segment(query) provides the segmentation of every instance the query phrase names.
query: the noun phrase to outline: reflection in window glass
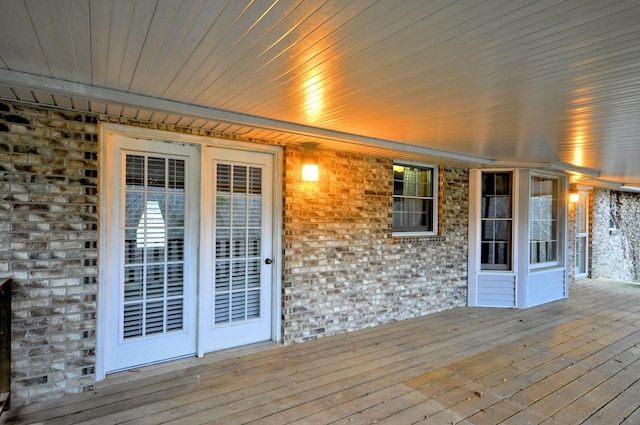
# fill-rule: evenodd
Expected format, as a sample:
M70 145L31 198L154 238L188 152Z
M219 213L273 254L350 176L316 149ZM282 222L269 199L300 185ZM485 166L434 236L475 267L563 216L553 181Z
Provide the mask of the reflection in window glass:
M486 270L510 270L512 262L512 176L512 172L484 172L482 176L481 211L481 269Z
M248 320L260 317L260 281L262 218L263 195L262 190L262 168L218 163L216 170L215 239L215 263L214 324L224 326L232 322Z
M431 167L422 167L399 164L394 164L393 170L394 174L393 185L393 232L413 232L436 233L436 186L435 169Z
M125 159L126 181L124 212L124 260L123 279L124 305L122 313L122 334L125 338L142 337L147 335L179 330L183 329L184 285L184 269L185 209L186 195L185 174L186 164L184 160L157 156L129 155Z
M537 176L532 176L531 182L529 226L530 230L530 262L532 265L551 264L549 263L557 264L558 260L558 190L559 186L557 178Z

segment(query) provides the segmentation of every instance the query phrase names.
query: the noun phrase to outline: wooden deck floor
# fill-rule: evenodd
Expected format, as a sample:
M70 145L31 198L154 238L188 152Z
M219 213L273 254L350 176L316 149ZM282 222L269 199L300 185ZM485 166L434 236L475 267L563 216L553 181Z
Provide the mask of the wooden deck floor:
M139 379L131 379L135 372L110 377L94 391L4 412L0 423L89 424L278 424L547 424L631 424L640 422L640 286L601 280L590 280L572 284L569 299L524 310L462 308L297 345L258 350L237 358L226 353L138 372Z

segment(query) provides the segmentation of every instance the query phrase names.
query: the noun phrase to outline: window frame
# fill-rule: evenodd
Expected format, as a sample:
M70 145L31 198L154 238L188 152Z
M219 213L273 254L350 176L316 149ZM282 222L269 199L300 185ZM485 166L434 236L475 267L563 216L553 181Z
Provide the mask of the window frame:
M479 270L486 272L506 272L511 273L514 269L515 251L515 243L516 209L517 181L516 171L511 169L499 170L488 169L480 171L479 203L480 201L478 214L479 226L479 243L478 252ZM482 208L484 192L483 183L485 176L490 174L494 176L501 174L509 174L509 194L501 194L495 193L486 195L487 199L492 198L508 198L510 207L509 216L501 217L483 217ZM494 227L498 221L510 224L507 227L507 238L505 241L493 239L494 249L497 242L503 242L506 246L507 260L507 264L495 263L482 263L482 256L483 244L490 244L490 240L484 240L482 235L483 233L484 224L491 222Z
M437 236L439 231L439 169L438 165L419 162L400 160L393 160L392 181L392 236L397 237L424 236ZM412 229L404 230L394 225L395 217L395 198L426 199L431 200L431 218L432 216L431 230L416 230ZM432 197L420 197L404 195L395 195L395 167L404 167L410 167L427 170L431 170L432 176L431 186L432 193Z
M528 261L529 267L531 271L553 268L565 265L564 254L564 250L566 249L564 237L564 231L566 224L566 219L562 203L564 198L563 195L566 191L565 185L561 176L536 172L530 172L528 176L528 197L527 201L528 207L527 223ZM533 183L535 178L542 178L551 180L555 180L555 199L552 198L552 209L555 201L555 216L549 220L555 220L555 239L550 241L555 241L555 260L534 263L532 260L532 248L534 240L532 236L532 231L533 193L534 187Z

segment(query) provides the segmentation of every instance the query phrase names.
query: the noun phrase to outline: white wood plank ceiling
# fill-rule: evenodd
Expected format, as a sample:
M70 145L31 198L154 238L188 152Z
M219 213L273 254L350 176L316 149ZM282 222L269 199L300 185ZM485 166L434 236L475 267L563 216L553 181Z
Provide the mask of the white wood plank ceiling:
M585 173L595 182L640 183L640 0L585 0L313 0L297 1L255 0L146 0L124 1L96 0L0 0L0 97L73 109L302 143L320 143L363 152L441 158L481 165L528 163Z

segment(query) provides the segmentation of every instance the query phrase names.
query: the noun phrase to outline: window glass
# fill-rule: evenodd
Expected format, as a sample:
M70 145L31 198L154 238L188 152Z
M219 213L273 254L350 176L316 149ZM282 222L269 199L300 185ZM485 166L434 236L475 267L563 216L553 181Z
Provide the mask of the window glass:
M124 196L126 201L122 212L124 219L124 264L122 273L124 277L124 304L121 333L124 339L182 330L184 325L184 279L185 203L186 195L185 160L156 156L126 154L125 158L126 184Z
M529 237L530 241L530 263L533 265L544 265L557 264L559 256L558 236L559 232L558 217L559 216L558 199L559 182L557 178L540 176L531 176L531 183L529 225L530 233Z
M512 202L512 172L484 172L482 176L481 211L481 269L486 270L510 270L512 262Z
M432 234L436 232L436 213L437 209L436 186L436 176L434 167L399 164L394 164L393 195L393 232L400 232Z

